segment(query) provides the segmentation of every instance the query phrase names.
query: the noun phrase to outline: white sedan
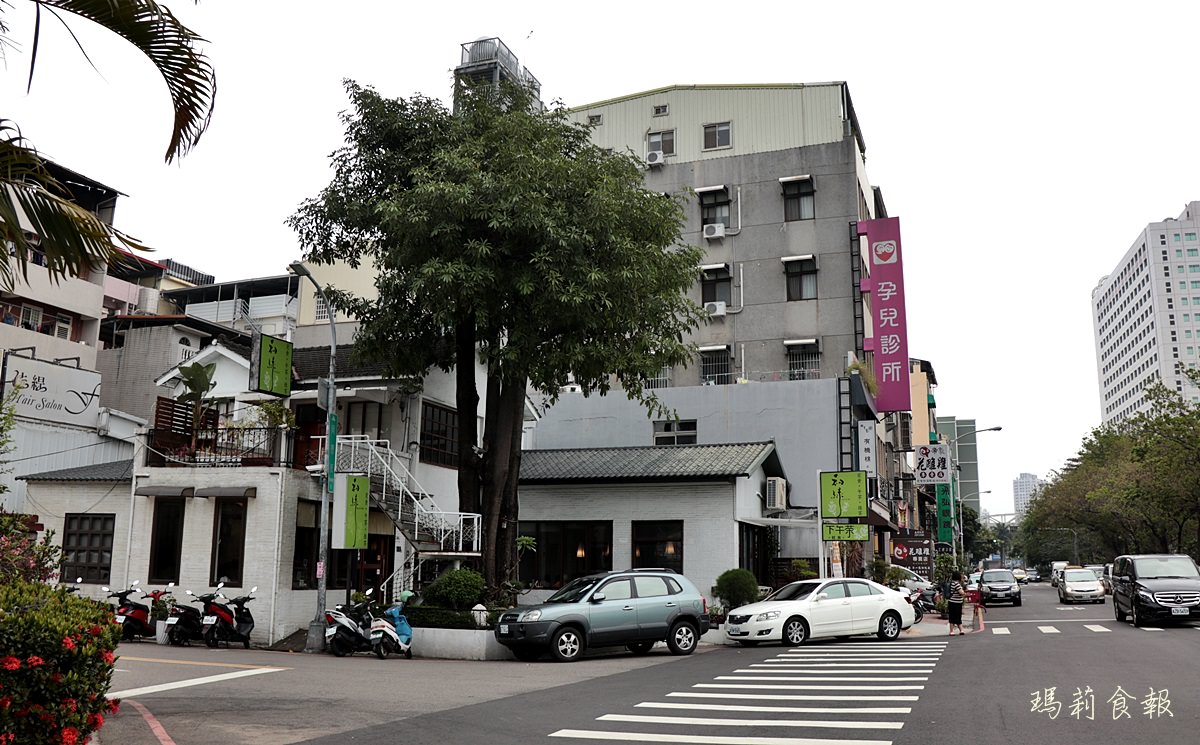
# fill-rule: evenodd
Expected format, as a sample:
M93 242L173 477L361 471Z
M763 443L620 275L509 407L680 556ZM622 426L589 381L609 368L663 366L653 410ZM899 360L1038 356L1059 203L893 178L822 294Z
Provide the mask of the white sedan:
M915 615L907 594L866 579L815 579L795 582L782 587L761 601L734 609L728 613L725 625L726 638L745 646L752 646L760 642L779 641L786 645L800 645L810 638L846 636L873 633L886 640L894 640L915 622Z

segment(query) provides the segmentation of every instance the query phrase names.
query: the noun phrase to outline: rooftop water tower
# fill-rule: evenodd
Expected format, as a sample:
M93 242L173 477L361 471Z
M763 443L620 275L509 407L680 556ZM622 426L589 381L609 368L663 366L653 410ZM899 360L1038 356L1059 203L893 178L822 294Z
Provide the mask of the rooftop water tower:
M462 44L460 64L455 68L456 78L465 78L475 82L489 83L497 87L503 80L520 83L528 87L540 104L540 82L525 68L521 67L517 58L499 37L481 37L473 41Z

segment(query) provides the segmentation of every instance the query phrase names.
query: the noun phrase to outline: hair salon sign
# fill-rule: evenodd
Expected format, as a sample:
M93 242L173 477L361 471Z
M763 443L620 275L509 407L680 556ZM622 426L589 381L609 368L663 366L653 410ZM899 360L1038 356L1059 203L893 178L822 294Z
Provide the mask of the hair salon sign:
M97 372L24 357L17 354L5 353L3 365L3 393L6 397L15 388L20 390L15 399L15 414L19 417L85 427L97 427L99 415L101 375Z

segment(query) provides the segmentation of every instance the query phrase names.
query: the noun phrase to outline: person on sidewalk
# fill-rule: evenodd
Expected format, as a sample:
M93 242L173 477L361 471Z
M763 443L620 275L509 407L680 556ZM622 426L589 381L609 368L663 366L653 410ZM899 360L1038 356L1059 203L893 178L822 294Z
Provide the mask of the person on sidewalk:
M955 636L956 628L959 635L965 634L962 625L962 616L964 604L966 599L965 590L961 581L961 574L957 570L952 572L949 590L948 605L949 636Z

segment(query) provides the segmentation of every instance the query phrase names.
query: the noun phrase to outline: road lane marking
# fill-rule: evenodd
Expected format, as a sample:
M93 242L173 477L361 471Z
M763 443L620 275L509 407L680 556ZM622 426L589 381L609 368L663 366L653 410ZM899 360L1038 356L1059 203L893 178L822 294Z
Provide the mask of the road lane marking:
M637 723L719 726L776 727L791 727L845 729L878 729L897 730L903 728L903 722L840 720L785 720L763 719L727 719L700 717L679 717L619 714L606 714L596 718L600 721L613 721Z
M767 684L757 685L734 683L735 684L713 683L700 683L693 687L700 688L745 689L770 690L924 690L925 686L921 685L901 685L891 686L887 685L835 686L828 685L824 686L789 685L771 685Z
M994 635L1011 635L1011 630L1007 628L997 627L990 629Z
M803 667L783 669L777 668L760 669L751 667L753 668L742 668L733 670L732 673L743 674L766 675L783 674L799 674L807 672ZM929 674L931 670L886 670L879 673L882 674L905 674L922 673ZM857 671L843 670L821 672L835 672L838 674L864 674Z
M1155 632L1163 631L1164 629L1156 627L1142 627L1142 631Z
M549 735L553 737L631 742L678 743L689 745L892 745L890 740L852 740L813 738L720 736L714 735L683 735L633 732L621 732L563 729Z
M292 669L275 666L265 665L256 665L232 663L225 663L207 662L154 658L136 657L123 655L119 655L117 659L125 661L132 661L158 663L189 666L216 667L220 667L242 669L264 669L269 670Z
M1039 631L1045 634L1057 634L1061 632L1055 627L1053 626L1038 626Z
M1110 632L1111 630L1103 626L1091 624L1085 624L1084 627L1094 632Z
M716 711L770 712L793 713L829 713L840 714L844 713L865 714L908 714L912 711L911 707L812 707L790 706L734 705L729 705L690 703L655 702L643 702L635 705L642 708L679 709L689 710L699 708Z
M931 668L936 665L933 663L885 662L853 663L836 663L821 662L817 663L806 663L805 668L841 668L846 667L855 668L859 668L867 666L883 668L888 667L898 667L902 668L917 667L924 667Z
M783 655L771 659L780 660L809 660L813 661L828 660L893 660L904 661L908 660L921 661L938 660L942 654L906 655L876 655L855 653L851 655L827 655L823 654L803 655Z
M1091 623L1110 621L1114 619L1110 618L1059 618L1050 619L1037 619L1015 620L988 622L988 625L1005 625L1028 623L1036 624L1055 623Z
M186 680L107 693L108 698L126 698L182 688L191 687L267 673L284 671L289 668L256 668Z
M918 701L920 696L910 695L822 695L800 694L766 694L734 693L730 692L716 693L687 691L666 693L667 697L701 698L766 700L781 701Z
M172 739L161 724L147 708L139 702L135 701L130 701L127 703L139 712L158 741L160 745L176 745L175 741Z
M714 680L730 680L766 682L785 681L815 682L819 681L836 682L895 682L918 681L929 681L928 677L923 676L901 677L843 677L809 676L765 677L741 676L717 676Z

